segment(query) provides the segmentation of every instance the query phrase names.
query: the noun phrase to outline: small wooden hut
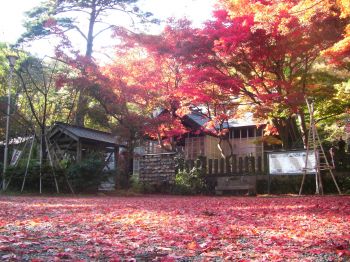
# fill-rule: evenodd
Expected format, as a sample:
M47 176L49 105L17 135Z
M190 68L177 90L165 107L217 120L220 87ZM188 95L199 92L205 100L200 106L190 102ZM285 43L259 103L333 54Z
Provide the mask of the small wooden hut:
M111 165L108 169L116 169L117 157L119 152L119 148L125 146L117 142L119 138L109 133L83 127L71 125L60 122L56 122L51 128L48 137L48 141L58 156L62 159L67 156L76 161L79 162L91 152L100 152L106 154L106 159L114 163L114 168Z

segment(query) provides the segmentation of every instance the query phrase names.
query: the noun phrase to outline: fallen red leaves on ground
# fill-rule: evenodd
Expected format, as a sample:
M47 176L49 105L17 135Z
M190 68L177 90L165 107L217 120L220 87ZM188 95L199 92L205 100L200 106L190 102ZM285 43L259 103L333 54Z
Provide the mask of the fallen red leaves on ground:
M22 197L0 196L0 261L162 261L350 261L350 196L304 197L182 197L160 196L138 197Z

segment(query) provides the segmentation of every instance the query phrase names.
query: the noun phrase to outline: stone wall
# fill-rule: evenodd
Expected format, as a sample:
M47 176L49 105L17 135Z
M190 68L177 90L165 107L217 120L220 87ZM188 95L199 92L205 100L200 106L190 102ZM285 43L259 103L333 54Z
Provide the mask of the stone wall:
M175 153L162 153L160 154L147 154L142 156L140 160L139 178L140 182L155 183L161 183L165 182L170 183L174 183L175 177Z

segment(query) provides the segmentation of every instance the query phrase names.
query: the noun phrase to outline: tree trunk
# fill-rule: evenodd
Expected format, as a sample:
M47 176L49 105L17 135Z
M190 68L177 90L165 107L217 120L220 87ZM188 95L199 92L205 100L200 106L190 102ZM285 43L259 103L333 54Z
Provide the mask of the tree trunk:
M79 94L75 118L75 125L79 126L84 127L84 122L88 107L88 97L86 91L85 92L86 87L82 86L79 87ZM93 35L95 22L96 20L96 5L95 0L92 5L92 9L90 15L88 32L86 42L86 48L85 57L91 60L93 51L93 43L94 37ZM82 74L85 75L85 68L81 69L83 70Z
M277 129L280 137L282 141L282 145L284 149L288 150L289 149L294 149L300 147L301 147L302 136L296 122L296 118L294 117L289 117L285 118L274 118L272 121L274 125Z
M304 146L306 147L306 146L308 142L308 131L306 125L305 114L303 110L301 110L303 109L299 110L299 112L301 127L302 137Z
M87 103L88 101L87 96L83 90L80 90L78 96L79 96L78 99L76 112L75 117L75 125L79 126L84 127L85 117L87 110Z

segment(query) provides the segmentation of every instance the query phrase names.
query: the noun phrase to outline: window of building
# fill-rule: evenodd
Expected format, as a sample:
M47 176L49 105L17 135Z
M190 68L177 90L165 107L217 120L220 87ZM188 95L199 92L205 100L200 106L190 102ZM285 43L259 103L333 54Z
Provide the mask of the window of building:
M255 137L255 128L253 125L252 127L248 127L247 129L248 133L248 137L249 137L252 138L250 137Z
M247 128L242 128L241 131L241 138L247 138L248 132Z
M240 129L239 128L235 128L231 131L233 132L233 136L231 137L236 138L240 138Z
M260 126L257 130L257 136L262 136L263 134L263 128L261 127Z

